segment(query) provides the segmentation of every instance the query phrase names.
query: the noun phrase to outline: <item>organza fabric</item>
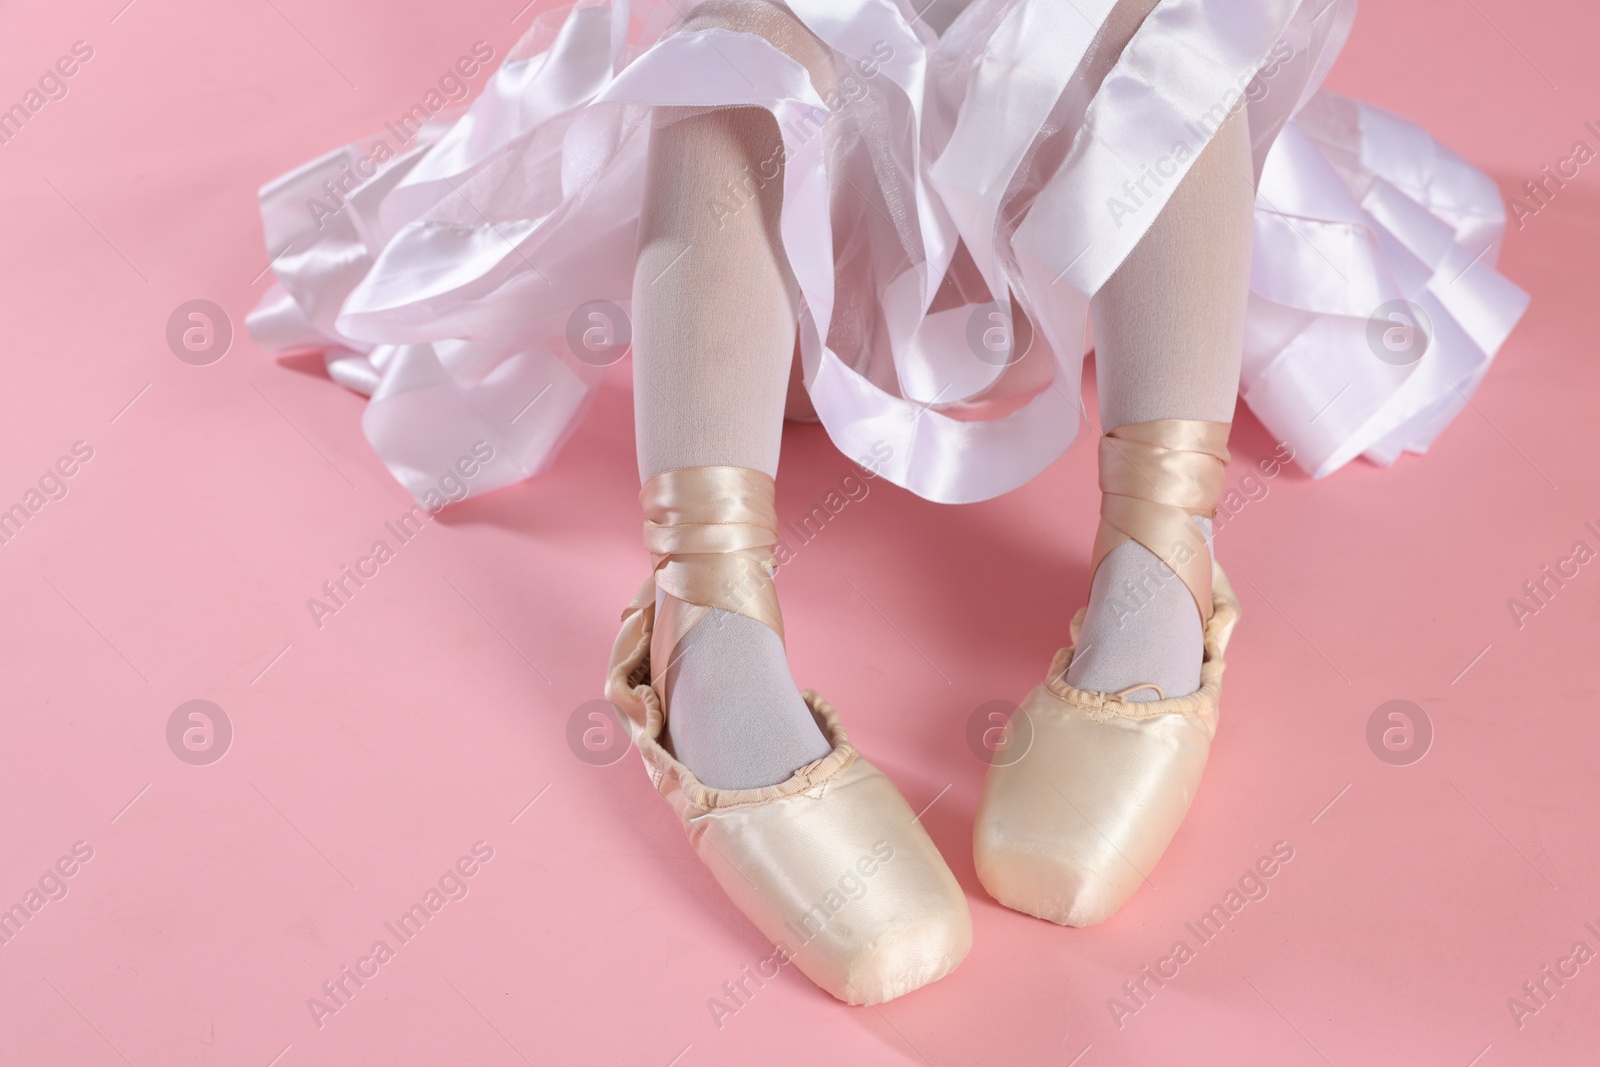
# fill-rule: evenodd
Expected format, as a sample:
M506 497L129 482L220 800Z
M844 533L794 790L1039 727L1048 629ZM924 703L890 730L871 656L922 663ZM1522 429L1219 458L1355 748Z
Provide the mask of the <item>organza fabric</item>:
M1381 464L1426 448L1464 404L1525 307L1527 296L1495 271L1505 215L1493 182L1407 120L1318 89L1355 17L1353 0L1160 0L1092 93L1079 71L1114 0L975 0L937 37L906 0L792 0L787 6L831 51L833 82L821 92L804 67L757 34L721 28L676 33L691 4L584 0L542 14L466 111L436 117L402 153L359 181L333 214L311 207L367 156L367 138L311 162L262 188L263 224L277 282L248 320L253 337L270 352L322 348L332 378L370 397L363 430L394 476L423 503L462 456L486 440L495 456L471 482L478 493L533 475L552 460L590 401L605 371L575 340L597 302L628 306L652 109L754 106L771 110L782 134L782 242L800 291L799 344L805 389L824 427L845 454L925 498L952 503L984 499L1020 486L1055 460L1077 435L1088 302L1136 244L1231 107L1246 107L1258 180L1252 281L1241 396L1317 477L1363 455ZM705 192L709 211L739 211L766 174L753 173L744 184Z

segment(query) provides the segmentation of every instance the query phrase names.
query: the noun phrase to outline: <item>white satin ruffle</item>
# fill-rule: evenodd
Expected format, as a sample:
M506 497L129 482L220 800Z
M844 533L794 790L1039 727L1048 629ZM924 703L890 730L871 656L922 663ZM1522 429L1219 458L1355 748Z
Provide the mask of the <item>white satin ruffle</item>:
M311 208L375 140L352 143L265 185L260 197L277 283L247 320L252 335L269 352L322 348L332 378L369 397L363 430L388 467L420 502L480 440L495 454L471 481L474 494L530 477L550 461L582 415L604 371L574 357L566 339L572 309L599 299L628 307L650 106L761 106L773 112L785 140L782 237L804 299L799 331L805 383L820 420L841 450L919 495L946 503L983 500L1021 485L1055 460L1076 436L1087 303L1143 234L1225 110L1245 97L1260 180L1242 397L1315 477L1362 455L1386 465L1404 451L1423 452L1465 402L1528 302L1495 268L1505 215L1493 182L1408 121L1318 89L1354 18L1353 0L1161 0L1092 97L1074 74L1114 0L975 0L939 38L918 21L908 0L789 0L788 7L834 50L840 90L823 100L800 65L756 35L719 30L672 33L686 4L582 0L541 16L466 111L438 116L407 148L355 187L334 216ZM1014 300L1025 311L1056 380L1015 390L1003 358L979 359L970 338L973 317ZM1432 331L1422 358L1404 365L1378 357L1369 343L1369 317L1393 300L1422 307Z

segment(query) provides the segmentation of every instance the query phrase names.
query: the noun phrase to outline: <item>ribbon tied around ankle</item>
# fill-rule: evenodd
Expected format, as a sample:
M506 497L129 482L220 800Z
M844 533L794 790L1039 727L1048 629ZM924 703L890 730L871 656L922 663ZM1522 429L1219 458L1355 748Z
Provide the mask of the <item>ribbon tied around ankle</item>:
M728 466L671 469L646 481L639 494L644 513L644 545L654 558L654 584L664 595L657 609L651 648L652 676L662 680L681 637L712 608L743 615L765 624L783 640L783 625L773 577L776 561L773 549L777 542L773 478L758 470Z
M1172 569L1192 593L1204 625L1212 615L1212 558L1208 541L1193 517L1212 518L1224 484L1225 466L1230 459L1226 446L1231 424L1185 419L1162 419L1110 429L1099 441L1099 483L1102 494L1101 519L1091 563L1091 578L1107 554L1118 545L1130 539L1138 542Z

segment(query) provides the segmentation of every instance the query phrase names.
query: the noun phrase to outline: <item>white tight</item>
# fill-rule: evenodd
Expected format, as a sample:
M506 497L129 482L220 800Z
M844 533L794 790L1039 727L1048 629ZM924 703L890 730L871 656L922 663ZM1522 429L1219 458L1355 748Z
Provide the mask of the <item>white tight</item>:
M1242 109L1224 121L1144 237L1091 302L1102 430L1166 417L1231 422L1238 388L1251 252L1254 192L1249 133ZM1171 697L1197 690L1204 641L1200 620L1187 587L1146 548L1130 540L1109 552L1094 577L1084 625L1066 681L1077 688L1109 692L1151 682ZM1145 689L1131 699L1153 700L1157 694Z
M772 114L758 107L708 110L658 109L651 137L633 292L635 420L641 481L665 470L697 466L738 466L776 474L795 335L799 296L779 235L782 187L780 134ZM715 610L685 635L666 674L667 739L675 754L709 786L746 789L781 782L797 767L828 754L830 747L797 692L780 638L763 624L741 615ZM828 50L788 12L760 0L722 0L697 8L686 29L723 26L760 34L811 69L819 87L831 76Z
M635 419L641 481L667 469L728 464L776 474L784 407L795 343L798 291L778 234L782 195L782 147L776 120L763 108L658 109L652 131L633 291ZM722 27L757 33L808 67L820 92L832 85L831 53L791 13L763 0L715 0L696 9L683 29Z
M659 109L651 137L633 297L635 416L640 479L680 466L747 466L775 475L794 346L798 293L780 241L781 153L777 124L764 108ZM1247 132L1242 112L1225 122L1140 244L1092 302L1104 428L1161 417L1230 420L1238 379L1253 196ZM669 708L667 735L676 754L710 786L741 787L773 784L829 749L793 685L781 641L767 627L742 616L716 611L684 638L665 680ZM1114 550L1097 575L1074 685L1108 689L1153 680L1174 695L1198 684L1199 622L1182 583L1171 581L1130 627L1095 609L1134 568L1159 563L1137 544ZM762 0L715 0L695 10L685 28L724 27L758 33L809 68L820 93L832 87L830 52L785 9ZM1122 0L1089 57L1097 84L1155 0ZM1169 586L1185 599L1162 606Z

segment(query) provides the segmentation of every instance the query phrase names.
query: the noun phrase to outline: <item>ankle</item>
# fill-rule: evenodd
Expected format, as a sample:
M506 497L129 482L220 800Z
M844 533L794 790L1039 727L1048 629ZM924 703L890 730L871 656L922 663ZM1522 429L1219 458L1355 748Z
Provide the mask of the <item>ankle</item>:
M832 748L791 680L782 638L782 619L772 575L773 547L777 542L773 479L765 471L734 467L695 467L665 471L647 480L640 494L645 513L645 543L655 559L655 606L650 654L652 680L662 701L666 742L681 763L710 788L752 788L780 783L802 766L826 755Z
M1094 548L1090 597L1066 681L1075 688L1110 693L1128 691L1126 700L1141 702L1190 694L1198 690L1206 622L1212 611L1211 515L1221 491L1229 427L1227 423L1163 419L1117 427L1105 433L1100 444L1101 521Z

